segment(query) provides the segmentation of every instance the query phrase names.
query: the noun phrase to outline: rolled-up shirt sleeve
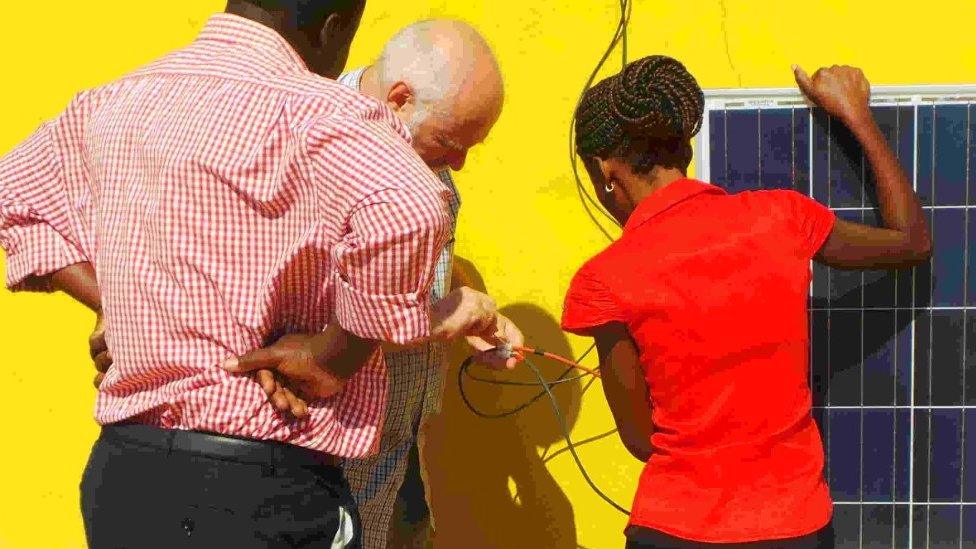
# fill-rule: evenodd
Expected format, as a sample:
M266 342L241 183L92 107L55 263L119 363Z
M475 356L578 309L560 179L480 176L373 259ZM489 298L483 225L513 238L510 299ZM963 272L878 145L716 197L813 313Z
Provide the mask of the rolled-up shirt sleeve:
M35 133L0 160L0 245L6 253L6 285L12 291L51 291L47 275L73 264L88 261L69 227L68 208L63 171L55 144L54 133L57 122L43 124Z
M316 166L317 177L331 188L323 193L325 207L333 207L350 196L358 197L349 207L347 232L332 251L335 292L335 317L343 328L361 337L397 344L406 344L427 338L430 333L429 294L439 256L449 238L451 225L447 207L447 189L413 151L408 141L385 122L364 120L331 120L314 129L313 141L320 149Z
M338 248L336 258L336 315L341 326L359 336L399 344L405 344L428 337L430 332L429 295L437 260L449 235L449 220L437 210L443 207L428 196L395 190L385 190L374 194L358 207L351 224L352 231Z

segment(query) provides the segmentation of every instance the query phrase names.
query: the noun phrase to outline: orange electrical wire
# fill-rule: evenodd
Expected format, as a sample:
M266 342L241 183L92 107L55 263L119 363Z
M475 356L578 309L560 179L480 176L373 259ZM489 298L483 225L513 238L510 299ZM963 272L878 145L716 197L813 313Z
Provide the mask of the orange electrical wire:
M532 354L544 357L564 364L582 371L595 377L600 378L600 373L596 370L585 367L571 360L555 354L542 350L521 346L512 346L513 355L520 360L524 360L524 354Z

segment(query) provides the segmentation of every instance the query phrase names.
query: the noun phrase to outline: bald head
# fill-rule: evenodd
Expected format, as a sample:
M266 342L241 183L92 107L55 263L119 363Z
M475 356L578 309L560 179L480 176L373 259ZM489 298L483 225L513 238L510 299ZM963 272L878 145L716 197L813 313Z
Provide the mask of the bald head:
M362 91L387 102L411 128L418 153L433 166L443 165L458 169L463 165L467 149L484 140L501 113L504 95L503 81L497 61L489 45L477 30L466 23L455 20L438 19L418 22L401 30L388 41L373 68L372 80Z
M381 85L387 89L401 80L412 87L417 99L441 111L447 111L458 102L469 98L461 96L474 92L482 102L500 104L503 96L503 86L500 72L494 55L484 38L470 25L457 20L439 19L418 22L403 29L388 41L375 65Z

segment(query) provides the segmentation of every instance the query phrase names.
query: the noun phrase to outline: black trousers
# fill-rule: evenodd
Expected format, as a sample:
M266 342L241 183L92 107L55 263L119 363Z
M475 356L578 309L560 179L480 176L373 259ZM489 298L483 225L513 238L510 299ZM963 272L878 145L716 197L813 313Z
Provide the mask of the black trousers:
M340 469L320 454L285 444L251 441L200 433L167 430L141 425L105 426L88 460L81 485L81 505L88 544L91 549L256 548L331 548L340 531L353 541L340 547L360 548L362 528L350 490Z
M701 543L680 539L652 529L635 526L628 527L626 531L627 542L626 549L693 549L697 548L738 549L834 549L834 533L831 524L819 531L809 535L801 537L777 540L743 543Z

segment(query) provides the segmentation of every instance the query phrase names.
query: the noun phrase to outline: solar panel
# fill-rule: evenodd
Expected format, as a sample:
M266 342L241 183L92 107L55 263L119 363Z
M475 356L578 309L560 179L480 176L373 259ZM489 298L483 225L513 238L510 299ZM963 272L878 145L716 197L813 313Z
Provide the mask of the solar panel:
M877 89L871 106L885 136L913 181L929 220L934 240L933 258L927 266L901 271L842 271L814 265L810 296L811 382L815 418L823 435L826 458L825 473L835 501L834 523L838 547L976 547L976 247L976 86ZM842 123L807 105L791 90L735 90L707 93L705 124L697 142L697 176L734 192L761 189L794 189L830 206L840 218L873 224L880 220L873 177L857 142Z

